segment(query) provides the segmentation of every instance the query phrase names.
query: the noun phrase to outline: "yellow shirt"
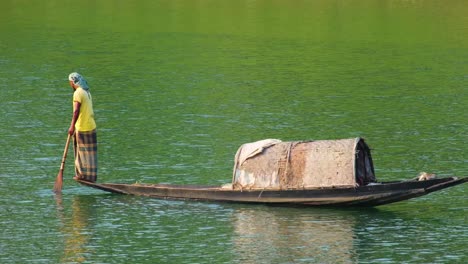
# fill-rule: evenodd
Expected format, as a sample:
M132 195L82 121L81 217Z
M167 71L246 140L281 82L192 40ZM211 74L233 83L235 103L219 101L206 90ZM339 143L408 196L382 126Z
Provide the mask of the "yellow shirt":
M75 129L82 132L91 131L96 128L96 124L94 119L94 115L91 95L89 91L86 91L79 86L75 91L73 95L73 106L74 108L75 102L79 102L81 104L80 108L80 112L77 120L75 125Z

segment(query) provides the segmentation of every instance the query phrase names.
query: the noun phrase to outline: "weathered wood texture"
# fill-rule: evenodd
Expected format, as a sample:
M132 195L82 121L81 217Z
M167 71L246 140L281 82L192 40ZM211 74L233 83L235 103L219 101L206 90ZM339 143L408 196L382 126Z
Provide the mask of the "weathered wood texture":
M422 181L413 180L396 182L384 182L365 186L341 188L320 188L300 189L278 190L236 190L213 186L185 185L147 184L114 184L108 183L98 184L81 181L78 182L87 186L114 193L145 196L163 199L176 199L201 200L227 202L255 203L274 204L294 206L376 206L400 201L424 195L436 191L467 182L468 178L447 177L447 178L434 179Z

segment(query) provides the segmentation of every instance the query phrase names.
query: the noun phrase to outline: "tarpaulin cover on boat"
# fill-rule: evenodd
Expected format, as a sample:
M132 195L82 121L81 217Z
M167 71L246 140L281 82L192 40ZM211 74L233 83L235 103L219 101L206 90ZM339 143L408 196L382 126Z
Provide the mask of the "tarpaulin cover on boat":
M369 148L362 138L354 138L350 139L284 142L276 139L270 139L244 144L239 148L236 154L233 175L232 188L237 189L298 189L324 187L332 187L364 185L375 181L373 164Z

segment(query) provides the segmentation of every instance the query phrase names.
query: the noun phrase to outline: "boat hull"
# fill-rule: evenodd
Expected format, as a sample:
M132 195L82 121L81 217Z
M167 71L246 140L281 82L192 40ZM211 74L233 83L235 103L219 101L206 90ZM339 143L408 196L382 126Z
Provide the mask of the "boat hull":
M436 191L466 182L468 178L447 177L447 178L434 179L422 181L412 180L396 182L384 182L365 186L341 188L292 189L288 190L236 190L224 188L217 186L183 185L151 184L120 184L104 183L100 184L87 182L78 180L78 182L87 186L109 192L123 194L145 196L163 199L174 199L199 200L225 202L256 203L299 206L377 206L405 200L424 195Z

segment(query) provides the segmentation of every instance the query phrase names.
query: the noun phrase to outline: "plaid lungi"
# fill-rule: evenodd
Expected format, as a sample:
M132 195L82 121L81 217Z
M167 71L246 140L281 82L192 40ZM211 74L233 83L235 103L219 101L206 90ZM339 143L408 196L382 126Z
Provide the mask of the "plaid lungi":
M97 178L97 137L96 130L84 132L77 131L75 132L74 143L75 165L75 172L77 177L81 180L92 182L96 182Z

